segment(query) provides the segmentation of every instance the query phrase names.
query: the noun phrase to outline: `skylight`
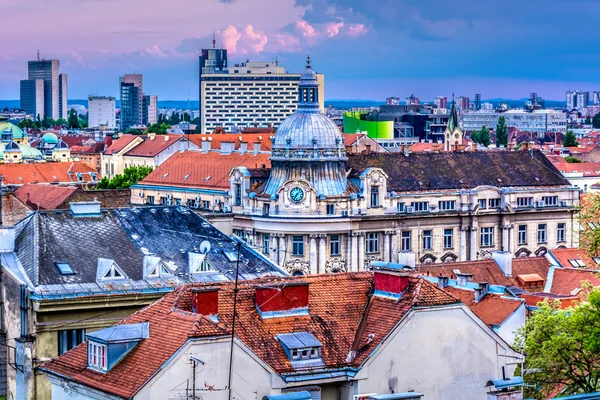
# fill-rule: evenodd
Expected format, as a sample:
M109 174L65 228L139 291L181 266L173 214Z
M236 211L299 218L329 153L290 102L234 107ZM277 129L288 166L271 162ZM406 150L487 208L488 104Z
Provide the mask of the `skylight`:
M225 255L229 262L237 262L238 260L238 256L237 252L233 251L223 251L224 255Z
M187 180L188 179L190 175L188 174L184 176L183 180Z
M574 267L585 267L585 263L580 259L571 259L567 261Z
M55 264L62 276L63 275L72 275L76 274L74 269L69 263L65 262L55 262Z
M168 172L163 175L162 179L164 179L170 174Z

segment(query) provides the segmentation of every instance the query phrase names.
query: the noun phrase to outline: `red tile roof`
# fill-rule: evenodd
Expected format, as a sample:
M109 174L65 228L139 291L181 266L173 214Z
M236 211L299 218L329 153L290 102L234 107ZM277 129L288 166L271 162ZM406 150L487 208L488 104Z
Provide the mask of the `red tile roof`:
M478 302L475 302L474 294L473 290L462 289L454 287L446 287L444 290L459 299L472 310L474 314L490 327L499 326L510 316L524 303L522 299L513 299L504 297L498 294L489 293L482 299Z
M248 143L248 151L254 151L254 143L261 143L260 151L271 151L272 145L271 139L272 134L267 133L255 134L257 133L230 134L224 133L222 134L192 134L186 135L186 138L199 147L202 148L202 142L211 141L211 150L220 150L221 148L222 142L233 142L235 151L240 149L240 143Z
M202 153L196 150L189 150L172 156L144 179L139 184L161 185L182 187L229 189L230 185L228 181L231 170L237 166L244 166L249 169L259 168L263 165L270 168L269 154L235 153L229 154L221 154L217 152Z
M562 173L582 173L584 177L600 177L600 162L590 162L574 163L570 163L564 162L564 158L562 163L557 163L551 159L557 169Z
M260 358L280 374L295 372L276 336L280 334L305 331L314 335L322 344L322 358L327 368L357 367L376 349L387 335L413 307L426 307L455 304L459 301L426 280L413 277L409 278L409 286L399 300L371 296L374 276L370 271L302 277L265 278L252 281L241 282L238 294L236 336ZM87 369L87 348L85 343L57 358L42 365L42 369L61 375L102 391L129 398L149 380L189 338L222 336L230 334L231 318L233 310L233 282L210 284L219 288L218 305L219 324L205 317L191 313L191 288L203 285L191 285L182 287L126 319L121 323L136 323L149 321L150 337L142 341L123 359L104 375ZM266 284L288 284L294 282L309 282L309 305L310 315L263 319L258 315L255 303L255 287ZM350 362L346 359L352 349L355 356Z
M73 186L41 185L43 184L27 184L22 186L15 191L15 196L34 210L40 209L47 210L57 209L59 205L63 203L77 188Z
M106 149L105 154L110 155L118 153L128 146L132 142L138 138L143 139L146 137L137 135L124 134L116 140Z
M21 185L29 183L78 183L77 173L81 173L83 177L83 182L92 182L91 173L96 173L99 181L100 176L95 169L82 162L49 162L47 163L21 164L0 164L0 176L2 176L2 183L5 185Z
M152 135L144 137L144 141L124 154L128 156L145 157L154 157L162 152L182 139L183 135Z
M586 270L554 268L554 271L551 284L550 293L561 295L578 295L577 290L581 288L583 281L588 281L595 286L600 286L600 272Z
M439 264L423 264L417 267L420 274L425 275L437 276L442 275L455 280L456 275L453 270L460 270L462 273L473 274L473 282L486 282L493 285L523 287L522 282L518 279L518 275L537 274L545 281L551 264L545 257L526 257L512 259L512 276L506 276L504 273L493 259Z
M580 260L585 264L582 268L596 269L599 268L599 264L594 261L589 257L587 256L586 251L582 249L572 248L560 248L556 249L549 250L550 255L564 268L576 268L576 265L571 264L570 260Z
M357 141L364 136L366 135L364 134L350 134L344 133L343 135L344 141L344 145L346 146L350 146L354 144Z

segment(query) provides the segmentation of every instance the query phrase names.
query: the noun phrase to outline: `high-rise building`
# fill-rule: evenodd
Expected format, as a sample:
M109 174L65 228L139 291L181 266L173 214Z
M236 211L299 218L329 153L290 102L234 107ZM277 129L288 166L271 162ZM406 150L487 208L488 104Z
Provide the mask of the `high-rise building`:
M126 74L122 77L120 77L120 112L121 130L123 131L128 129L132 126L138 126L143 124L143 76L140 74Z
M386 98L386 105L400 105L400 99L397 97L390 97Z
M34 81L39 80L43 81L44 91L43 89L44 100L43 104L44 112L41 114L35 110L36 116L40 114L40 118L49 117L53 119L66 118L68 113L67 98L67 74L59 74L59 60L45 60L37 58L37 60L28 62L28 81ZM25 89L26 93L21 93L21 98L24 99L31 111L31 102L27 103L31 98L39 93L37 89L38 84L30 83L22 83L20 88ZM31 90L36 86L35 95Z
M600 105L600 91L594 91L593 94L593 104L596 105Z
M420 99L411 94L411 96L407 97L406 100L406 105L420 105Z
M456 98L456 108L461 111L465 111L470 109L470 98L466 96L463 96Z
M590 97L590 93L586 91L587 92L578 92L577 95L577 103L576 108L578 109L582 109L588 106L589 104Z
M434 98L434 103L438 108L442 109L446 109L447 107L447 97L443 96L438 96Z
M143 98L143 107L142 111L143 111L142 121L144 125L149 126L157 123L158 117L158 96L154 95L145 95Z
M20 80L20 108L24 110L26 114L32 115L34 119L38 118L43 119L45 114L44 109L44 82L41 78L36 80Z
M254 126L270 126L277 127L284 119L295 111L298 103L298 86L300 79L300 74L289 73L276 62L246 62L228 67L226 50L214 48L213 42L213 49L203 49L200 59L200 110L201 132L210 133L219 126L229 132L236 132L245 127ZM324 111L324 78L323 74L318 74L319 86L319 102L321 110Z
M570 90L566 92L566 107L568 110L572 110L577 108L577 91L572 91Z
M481 94L475 94L475 108L476 110L480 110L481 108Z
M116 106L115 97L97 96L88 96L88 126L91 128L104 128L110 130L116 129Z

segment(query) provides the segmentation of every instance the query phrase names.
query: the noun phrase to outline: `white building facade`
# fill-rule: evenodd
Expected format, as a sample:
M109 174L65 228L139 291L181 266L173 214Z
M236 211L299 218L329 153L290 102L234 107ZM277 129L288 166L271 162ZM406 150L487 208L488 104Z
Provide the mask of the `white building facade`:
M482 129L484 126L489 129L495 129L501 116L505 117L507 127L514 127L521 131L543 133L549 132L566 133L567 123L567 118L565 113L559 111L549 110L535 110L532 112L521 110L511 110L504 112L499 112L487 110L482 110L474 112L469 112L462 114L463 128L466 131L474 131Z
M116 129L116 101L115 97L99 96L88 96L88 126L91 128L104 128L110 130Z

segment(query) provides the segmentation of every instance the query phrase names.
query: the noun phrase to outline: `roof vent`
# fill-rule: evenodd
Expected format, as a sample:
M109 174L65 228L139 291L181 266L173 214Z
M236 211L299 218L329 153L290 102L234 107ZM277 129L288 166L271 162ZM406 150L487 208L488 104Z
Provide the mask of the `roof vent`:
M101 203L96 200L88 202L70 202L70 209L74 217L101 217Z
M268 318L309 315L308 305L309 299L309 284L305 282L300 282L296 283L289 283L285 285L273 286L265 286L257 287L255 293L255 301L258 312L263 318Z
M497 264L506 276L512 276L512 253L499 251L492 252L492 257Z

